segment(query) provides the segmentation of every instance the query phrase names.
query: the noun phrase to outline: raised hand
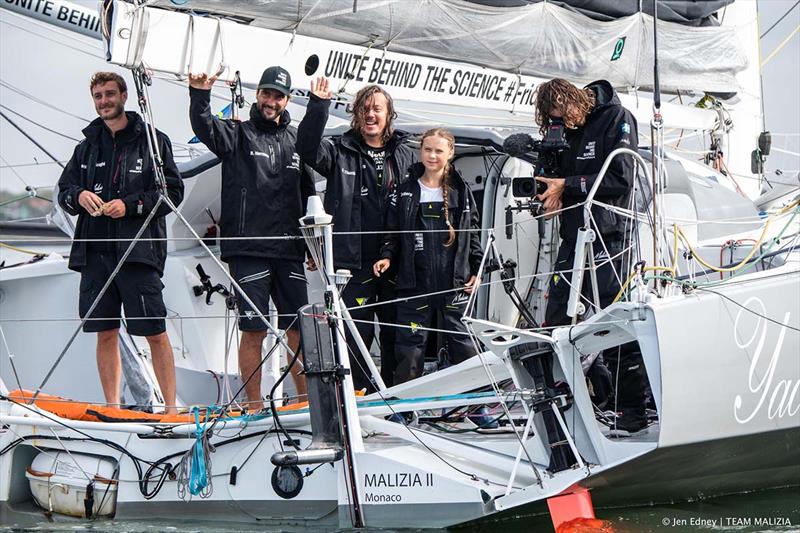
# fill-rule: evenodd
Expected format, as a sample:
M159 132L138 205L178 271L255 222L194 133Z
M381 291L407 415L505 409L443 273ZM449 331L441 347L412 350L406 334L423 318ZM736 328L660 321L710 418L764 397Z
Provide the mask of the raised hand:
M319 77L311 82L311 93L319 98L327 100L331 99L332 93L329 87L329 81L325 76Z
M190 73L189 76L189 81L190 87L197 89L208 90L212 89L213 86L218 77L217 75L210 76L205 73L194 74Z

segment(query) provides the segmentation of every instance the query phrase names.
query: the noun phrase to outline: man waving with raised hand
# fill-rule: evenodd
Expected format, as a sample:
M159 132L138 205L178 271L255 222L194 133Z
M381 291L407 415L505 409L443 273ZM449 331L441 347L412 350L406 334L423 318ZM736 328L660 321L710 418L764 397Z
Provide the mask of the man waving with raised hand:
M368 85L359 90L352 104L351 128L337 139L322 139L332 95L327 78L321 77L313 81L306 113L298 128L297 149L302 159L327 179L324 209L333 216L334 232L334 267L350 269L353 276L342 292L343 302L348 308L367 347L371 346L375 336L372 322L376 313L381 323L395 323L395 308L392 304L361 308L366 305L394 299L394 276L389 273L380 277L374 275L372 265L379 259L388 195L393 185L404 180L407 170L416 159L415 150L406 144L407 134L393 129L396 116L392 97L378 85ZM395 338L393 326L380 326L381 375L386 385L391 385L395 364L394 350ZM352 367L355 388L366 388L371 391L375 388L366 371L366 366L352 338L348 334L348 344L351 352L356 358Z
M239 327L242 333L239 349L240 370L251 410L262 408L260 363L262 344L268 329L259 315L268 313L270 296L274 298L279 315L279 326L286 331L288 345L294 351L299 350L299 329L293 318L298 309L307 303L307 287L303 265L304 251L298 220L303 215L305 202L314 190L313 178L305 170L295 149L296 131L286 108L290 98L291 78L289 72L278 66L271 66L262 74L248 120L242 122L217 118L210 111L210 91L217 77L204 74L190 74L190 118L193 132L222 162L221 212L220 219L222 260L227 262L232 276L257 309L252 309L242 295L238 293ZM306 394L305 381L297 364L291 369L299 396Z

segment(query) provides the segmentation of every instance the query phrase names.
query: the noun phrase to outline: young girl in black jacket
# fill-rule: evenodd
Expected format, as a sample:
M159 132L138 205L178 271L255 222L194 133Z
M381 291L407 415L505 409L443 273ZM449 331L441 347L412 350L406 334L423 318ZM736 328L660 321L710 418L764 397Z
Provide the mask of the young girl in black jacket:
M435 128L424 133L421 142L421 162L409 167L407 180L395 187L390 196L386 227L387 233L381 252L381 259L374 264L374 274L379 277L393 263L397 269L397 296L401 298L434 293L429 296L415 298L397 303L397 321L401 326L396 333L396 366L392 380L395 385L421 376L428 332L434 318L438 316L438 328L450 331L445 336L450 362L459 363L478 353L460 320L470 294L473 290L482 254L480 244L479 221L474 199L466 183L450 162L454 154L454 137L447 129Z

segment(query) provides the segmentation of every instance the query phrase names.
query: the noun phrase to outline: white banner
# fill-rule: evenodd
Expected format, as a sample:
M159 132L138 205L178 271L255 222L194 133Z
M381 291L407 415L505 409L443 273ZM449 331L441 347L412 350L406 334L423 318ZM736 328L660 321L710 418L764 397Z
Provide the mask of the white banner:
M2 0L0 6L10 11L94 38L101 39L101 28L100 19L97 9L84 7L67 1L59 0Z
M185 76L189 73L220 73L220 80L233 81L238 70L243 85L254 90L265 67L278 64L290 72L294 88L307 89L312 79L319 76L329 77L334 93L347 97L369 83L385 86L395 99L533 114L534 89L545 80L472 65L374 49L261 28L215 18L194 16L157 8L134 8L131 4L115 1L109 49L111 62L131 68L143 63L148 69ZM693 129L711 129L717 118L714 112L666 104L662 109L666 126ZM641 128L648 124L652 115L652 100L621 95L622 101L636 116Z

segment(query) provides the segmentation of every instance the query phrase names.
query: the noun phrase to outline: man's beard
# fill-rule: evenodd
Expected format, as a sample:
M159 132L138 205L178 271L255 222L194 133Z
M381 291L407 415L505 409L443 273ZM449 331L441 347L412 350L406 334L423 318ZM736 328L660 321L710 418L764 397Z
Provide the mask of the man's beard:
M114 112L109 116L105 116L102 120L114 120L120 117L124 112L124 106L120 103L109 108ZM106 112L110 109L107 107L100 110L103 112Z
M276 108L272 108L266 105L260 106L260 110L262 117L266 120L274 120L279 117L282 113L284 109ZM268 116L269 113L272 116Z
M367 130L367 126L365 123L361 130L362 137L372 137L381 139L385 136L386 126L381 129L376 128L371 130L368 134ZM373 126L378 126L376 125L370 125Z

